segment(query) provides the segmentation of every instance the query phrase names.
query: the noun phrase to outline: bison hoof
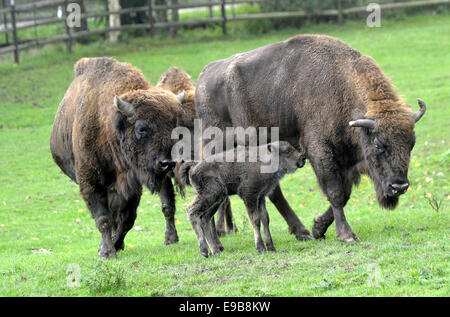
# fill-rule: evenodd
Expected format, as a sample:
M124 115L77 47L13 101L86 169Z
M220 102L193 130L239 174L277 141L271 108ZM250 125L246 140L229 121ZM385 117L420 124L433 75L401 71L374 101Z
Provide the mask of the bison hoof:
M351 232L345 232L338 235L337 236L340 241L344 243L356 243L361 241L355 233Z
M117 255L115 250L113 249L108 250L105 248L101 248L98 252L98 256L103 259L108 259L117 258Z
M315 219L314 220L314 224L312 228L312 233L314 238L317 239L325 239L325 233L327 230L330 224L327 223L329 222L324 222L317 219L317 218Z
M166 234L164 244L165 245L173 244L178 242L179 240L179 239L176 233L174 234Z
M208 258L209 256L208 248L204 249L206 248L200 248L200 254L205 257Z
M257 251L261 253L262 252L266 252L267 250L264 244L263 243L260 243L256 244L256 247Z
M312 240L313 240L313 237L309 234L303 234L305 235L300 235L296 236L297 240L301 241Z
M216 255L217 255L223 252L224 248L222 248L224 247L220 248L214 251L211 251L209 255L213 256Z
M291 227L289 227L289 231L290 233L295 235L297 240L310 240L312 239L311 234L307 228L306 228L301 224L299 225L295 225Z
M268 244L265 246L267 247L267 251L273 252L277 251L276 250L273 244L272 245Z

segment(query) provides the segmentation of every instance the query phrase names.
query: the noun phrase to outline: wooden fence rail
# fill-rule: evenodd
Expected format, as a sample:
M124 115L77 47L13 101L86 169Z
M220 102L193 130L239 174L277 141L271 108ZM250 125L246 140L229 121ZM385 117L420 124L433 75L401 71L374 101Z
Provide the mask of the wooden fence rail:
M59 42L66 42L67 50L71 52L73 40L86 37L113 32L129 30L147 30L152 37L155 29L170 29L172 36L176 36L176 31L179 27L202 25L213 23L221 23L223 35L227 33L227 23L235 21L263 19L300 18L309 16L304 10L293 11L240 14L236 15L234 10L231 16L226 16L226 6L247 3L260 3L268 0L200 0L196 3L180 4L176 1L172 1L170 5L152 5L152 1L148 0L146 6L122 9L114 11L86 12L80 15L80 20L129 13L147 12L150 21L146 24L126 24L119 27L106 27L101 29L85 30L73 32L67 23L66 7L72 1L66 0L45 0L15 7L13 0L4 0L3 3L11 1L11 6L0 9L0 16L3 16L3 24L0 35L5 34L6 46L0 47L0 54L13 53L15 63L19 63L19 52L36 46ZM366 12L367 7L342 8L341 1L337 1L336 9L324 10L313 14L317 16L328 16L337 18L338 23L342 23L346 15ZM443 4L446 5L450 4L450 0L421 0L406 2L380 4L381 9L389 9L423 7ZM209 18L186 20L179 20L178 10L182 9L203 8L210 8ZM64 27L65 33L51 38L37 38L37 28L50 24L59 24ZM56 8L60 6L63 11L61 17L40 18L36 20L35 13L39 10L50 8ZM22 29L35 28L36 35L35 39L20 42L17 32ZM155 22L153 18L153 12L172 10L172 21L162 22ZM18 22L17 15L25 12L33 12L34 19ZM219 7L221 16L213 17L212 7ZM12 33L12 44L9 40L8 33ZM5 19L9 15L10 23Z

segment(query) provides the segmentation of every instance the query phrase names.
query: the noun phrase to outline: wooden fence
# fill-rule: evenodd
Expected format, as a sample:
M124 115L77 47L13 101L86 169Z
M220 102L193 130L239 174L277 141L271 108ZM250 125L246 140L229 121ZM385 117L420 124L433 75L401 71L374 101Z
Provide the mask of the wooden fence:
M222 24L222 32L226 35L228 22L236 21L262 19L302 18L309 16L304 10L280 12L271 12L236 15L233 9L231 16L227 16L226 6L247 3L260 3L268 0L200 0L196 3L180 4L176 1L172 1L170 5L153 5L152 0L147 0L146 6L121 9L116 11L86 12L80 15L81 20L85 19L103 17L126 13L146 12L149 18L147 24L126 24L119 27L106 27L101 29L74 31L68 25L67 5L77 0L45 0L22 5L15 5L13 0L2 0L10 2L10 6L0 9L0 16L3 16L3 26L0 30L0 36L4 34L6 41L6 45L0 48L0 54L13 53L15 63L19 63L19 52L33 47L56 42L65 42L69 53L72 49L72 42L77 39L110 32L141 29L148 30L149 35L153 36L155 29L168 28L172 30L172 34L176 37L176 29L181 27L218 23ZM336 17L338 22L342 23L346 15L358 13L367 13L367 7L343 8L340 0L336 0L336 8L315 13L316 16ZM380 4L381 9L387 9L421 7L443 4L449 4L450 0L423 0L419 1ZM187 20L179 20L178 9L209 8L211 13L209 18ZM50 24L59 24L64 26L65 33L54 37L42 38L37 38L37 28ZM42 18L36 18L36 12L41 10L55 9L61 7L60 17ZM171 20L166 22L154 22L153 17L153 11L172 11ZM34 27L36 35L35 39L22 41L18 38L18 30L28 29ZM17 15L31 11L35 17L31 20L22 20L18 23ZM220 16L214 17L212 13L212 7L220 7ZM6 22L9 15L10 23ZM12 39L11 44L9 34Z

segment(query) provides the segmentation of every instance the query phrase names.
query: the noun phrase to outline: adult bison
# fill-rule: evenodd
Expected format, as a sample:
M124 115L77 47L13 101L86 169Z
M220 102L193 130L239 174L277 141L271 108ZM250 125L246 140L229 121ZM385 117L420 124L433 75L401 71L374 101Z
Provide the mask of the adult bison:
M198 79L195 98L196 106L205 127L216 126L223 128L231 126L278 127L280 139L288 141L296 147L302 145L315 172L320 186L331 205L325 213L315 219L312 233L315 238L322 238L334 219L336 223L336 235L342 242L351 242L359 240L346 220L343 209L351 194L352 185L359 183L360 173L368 173L374 183L378 201L382 208L392 209L396 207L400 195L406 192L409 185L407 176L410 154L415 142L414 125L425 112L425 103L419 99L420 110L415 113L396 93L393 87L372 58L361 54L341 41L328 36L316 35L299 35L282 42L269 45L222 60L212 62L204 68ZM270 197L289 224L290 231L301 237L307 234L302 224L285 200L278 186Z
M94 219L102 238L99 249L99 256L106 258L116 257L116 252L124 248L124 237L133 226L136 216L136 211L142 192L142 185L147 186L151 192L159 192L161 196L167 195L167 191L173 190L171 181L167 174L174 164L171 160L171 149L174 142L171 138L171 130L177 126L180 105L180 101L175 94L152 86L147 82L141 72L127 64L118 62L109 58L83 58L75 64L75 77L59 106L55 119L50 141L51 152L54 160L64 173L79 185L81 194ZM174 222L175 209L166 209L162 206L168 228L173 228L174 232L166 232L166 243L176 242L177 238Z

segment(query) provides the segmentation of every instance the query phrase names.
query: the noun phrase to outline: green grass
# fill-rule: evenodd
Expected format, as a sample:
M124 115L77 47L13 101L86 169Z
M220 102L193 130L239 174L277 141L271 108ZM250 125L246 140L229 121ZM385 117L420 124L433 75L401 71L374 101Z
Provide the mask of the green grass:
M363 23L352 22L340 27L333 25L319 25L297 30L290 29L257 36L246 35L212 38L210 34L184 34L178 40L162 39L150 41L144 38L121 44L94 43L88 46L76 45L72 55L65 54L63 45L50 46L23 54L21 65L13 65L8 61L0 62L0 296L445 296L449 296L449 190L450 158L449 144L450 56L450 15L408 17L398 21L382 21L383 28L367 29ZM287 233L287 225L272 205L268 203L272 231L277 253L257 254L253 244L253 233L241 201L233 196L232 205L239 233L221 238L226 251L221 255L206 259L200 256L195 236L186 215L186 206L193 198L193 191L189 189L187 199L177 199L177 225L180 243L163 247L165 224L158 197L145 192L138 210L136 225L143 230L131 230L125 241L126 249L118 254L118 260L102 261L96 257L100 236L75 184L62 174L52 160L49 150L49 137L54 116L58 105L73 78L73 63L82 56L111 56L139 67L153 84L168 67L175 65L184 69L196 79L203 67L209 62L287 38L298 33L323 33L338 37L365 54L373 56L409 103L417 107L416 96L425 99L429 109L416 128L417 142L413 151L409 175L411 188L394 211L383 210L375 203L373 186L367 178L355 189L345 211L350 224L363 242L358 244L342 244L335 237L334 226L330 227L326 240L302 242ZM307 166L283 180L282 187L291 205L307 227L311 228L314 217L326 210L328 203L318 188L311 166ZM72 263L79 266L81 279L78 287L70 287ZM443 201L438 211L429 206L429 197ZM52 250L46 253L35 250Z

